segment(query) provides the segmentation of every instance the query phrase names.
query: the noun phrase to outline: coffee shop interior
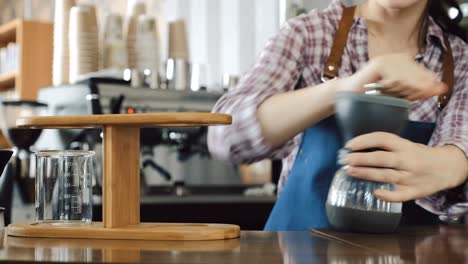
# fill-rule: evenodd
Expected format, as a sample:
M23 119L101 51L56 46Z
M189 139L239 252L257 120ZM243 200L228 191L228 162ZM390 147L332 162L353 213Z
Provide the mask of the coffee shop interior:
M0 203L4 227L11 226L0 249L0 260L96 262L152 262L159 256L162 263L200 263L213 262L206 254L213 254L215 263L282 263L301 263L316 256L320 262L347 263L349 257L357 263L397 263L407 252L401 245L401 237L386 243L383 251L371 243L375 240L317 232L300 234L251 232L263 229L275 204L282 165L281 160L264 160L249 164L235 164L214 158L210 153L207 141L207 125L230 125L229 116L209 116L216 102L226 93L235 89L244 73L252 67L268 41L288 19L311 10L327 8L331 0L10 0L0 0L0 149L12 150L0 158L0 163L6 164L0 180ZM182 240L177 234L191 231L206 236L218 229L226 228L224 238L235 238L217 243L212 241L201 244L158 244L154 241L126 243L126 235L155 240L136 233L109 234L102 228L95 233L105 239L119 238L121 242L101 240L63 244L62 238L92 238L72 231L73 223L58 227L71 232L56 233L52 223L41 231L21 224L64 220L77 219L94 224L103 222L104 227L119 227L119 223L130 224L149 223L189 223L193 225L181 231L169 224L174 240ZM426 242L418 247L423 251L438 234L438 230L433 234L428 231L409 230L410 239ZM454 251L468 261L468 228L452 239L464 242ZM24 238L41 232L59 234L47 241ZM468 0L459 1L464 17L461 23L468 30ZM211 230L199 231L205 223L228 224L224 226L209 226ZM362 259L347 246L360 249L366 257ZM454 225L465 226L468 219L459 218ZM443 253L443 264L450 258L451 251ZM398 252L394 251L392 243L397 243ZM24 259L19 248L24 248ZM118 252L129 247L130 251Z
M2 1L1 10L2 71L1 82L4 105L2 148L15 148L15 156L5 171L1 186L2 206L6 208L5 215L6 224L33 221L35 217L35 201L36 163L34 150L94 150L92 184L93 220L101 221L102 187L102 138L99 131L78 129L45 130L35 129L15 130L14 126L19 114L63 116L68 115L129 114L167 112L209 112L223 93L234 88L241 74L253 64L257 53L264 43L280 26L278 7L267 1L258 1L257 15L249 6L253 4L245 1L241 4L228 1L129 1ZM274 162L268 160L249 165L236 165L210 158L206 142L206 128L167 129L163 128L145 128L141 130L140 166L141 220L147 222L213 222L238 224L244 229L262 229L275 201ZM263 16L264 9L261 5L267 7L272 16ZM35 101L41 104L20 103L20 101ZM252 22L258 28L250 28Z

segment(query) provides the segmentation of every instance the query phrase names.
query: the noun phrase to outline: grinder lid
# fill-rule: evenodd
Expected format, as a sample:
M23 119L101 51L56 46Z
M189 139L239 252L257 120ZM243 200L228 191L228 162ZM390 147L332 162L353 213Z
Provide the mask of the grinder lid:
M337 95L337 101L344 100L351 100L365 102L369 103L386 105L395 107L408 108L410 107L410 102L407 100L389 96L377 94L367 94L356 92L338 92Z

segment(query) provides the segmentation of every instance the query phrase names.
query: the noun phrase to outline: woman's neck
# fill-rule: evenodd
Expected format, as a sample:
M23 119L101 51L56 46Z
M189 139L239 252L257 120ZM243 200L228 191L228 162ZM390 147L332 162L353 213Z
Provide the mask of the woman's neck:
M387 53L400 52L413 53L411 54L420 52L421 45L419 37L420 35L422 18L428 1L419 1L413 5L402 9L392 9L381 6L376 0L370 0L357 7L356 15L365 18L369 29L369 42L379 42L374 46L379 47L379 51L373 52L375 56Z

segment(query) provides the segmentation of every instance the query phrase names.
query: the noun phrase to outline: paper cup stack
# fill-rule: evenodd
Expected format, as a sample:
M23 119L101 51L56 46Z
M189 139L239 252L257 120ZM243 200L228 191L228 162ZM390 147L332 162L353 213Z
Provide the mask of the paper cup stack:
M69 25L69 18L70 10L75 4L75 0L56 0L55 3L54 24L53 61L53 85L60 85L65 84L69 82L69 43L68 39Z
M97 71L99 67L99 58L98 31L96 13L96 11L94 7L90 5L79 5L71 8L70 14L69 35L70 61L70 65L69 78L71 83L74 83L78 81L80 76L84 74Z
M166 74L168 89L182 90L186 90L190 87L191 79L191 67L189 61L189 51L187 34L186 25L184 20L180 20L169 23L169 58L166 65Z
M158 33L157 28L157 24L155 18L146 15L138 16L137 30L136 39L136 44L137 68L140 70L144 70L148 69L154 72L158 72L160 65L160 58L159 49L160 49Z
M108 69L125 69L128 63L126 46L123 37L123 20L121 15L115 14L109 14L106 18L103 40L103 68Z
M146 14L146 6L143 2L138 1L134 2L129 2L128 11L125 26L125 39L127 47L128 61L128 68L137 68L137 48L136 41L137 43L136 36L137 32L138 16Z
M169 58L178 59L189 61L189 50L187 33L185 21L183 20L178 20L169 23Z
M128 63L128 67L131 68L136 68L137 64L136 37L136 33L137 17L135 16L129 16L131 17L127 17L127 29L126 40L125 38L127 49Z

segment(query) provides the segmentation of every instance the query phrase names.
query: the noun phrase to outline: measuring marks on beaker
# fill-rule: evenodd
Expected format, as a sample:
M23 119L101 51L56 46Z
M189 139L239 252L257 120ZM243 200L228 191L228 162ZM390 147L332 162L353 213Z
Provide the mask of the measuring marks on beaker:
M63 197L64 201L64 207L65 211L73 213L81 214L82 210L81 211L82 205L81 192L79 189L79 185L74 185L69 183L65 183L64 188L65 188L65 192Z
M82 160L76 160L75 158L74 162L66 162L64 167L63 178L63 211L64 211L61 215L62 220L81 220L83 213L83 208L86 207L87 208L90 201L89 197L90 187L87 179L88 179L90 173L82 163Z

